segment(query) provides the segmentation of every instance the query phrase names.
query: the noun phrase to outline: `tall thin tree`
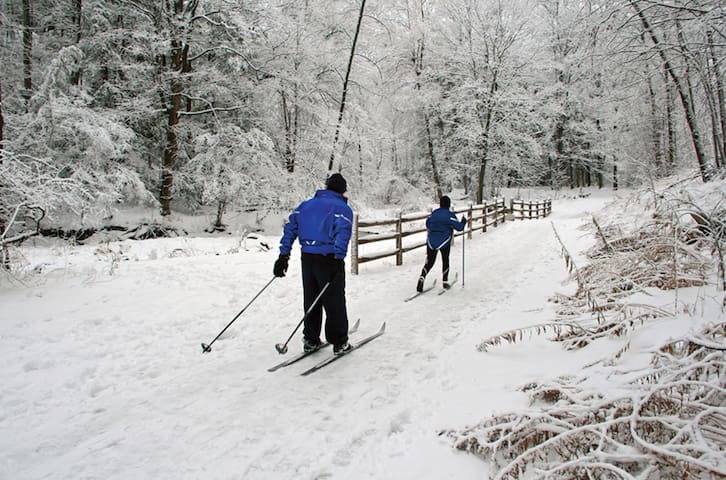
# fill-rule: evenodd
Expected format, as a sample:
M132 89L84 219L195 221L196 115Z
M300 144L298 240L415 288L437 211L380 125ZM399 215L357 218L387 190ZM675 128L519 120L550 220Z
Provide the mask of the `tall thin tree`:
M22 23L23 31L22 35L23 41L23 90L22 95L25 100L26 108L28 108L30 99L32 95L32 58L33 40L32 23L31 0L23 0L22 5Z
M82 0L73 0L72 6L73 6L72 20L73 24L72 27L75 31L74 42L77 46L80 44L82 37L82 19L83 5ZM76 85L81 84L82 72L80 65L79 65L77 70L71 75L71 82Z
M1 164L3 159L4 141L4 120L2 104L2 82L0 79L0 162Z
M177 20L185 15L193 19L198 4L196 0L185 2L185 0L174 0L173 5L173 16L172 37L170 41L170 77L170 93L166 107L167 120L166 137L166 144L163 155L162 166L162 178L160 196L162 215L170 215L173 187L174 171L177 161L179 147L177 130L182 109L184 86L182 75L190 71L190 66L188 60L189 46L185 41L185 36L189 34L185 29L186 24Z
M630 0L630 4L640 20L644 31L649 35L664 66L675 86L680 98L685 114L701 175L704 182L712 180L713 175L713 171L712 167L707 160L705 151L702 144L701 133L691 93L690 94L687 82L679 75L666 53L665 48L660 40L656 35L649 21L644 12L640 7L637 0Z
M334 136L328 167L328 171L333 171L335 156L335 151L337 144L342 123L344 112L349 80L353 62L355 55L356 48L365 8L366 0L362 0L355 32L344 81L339 113Z

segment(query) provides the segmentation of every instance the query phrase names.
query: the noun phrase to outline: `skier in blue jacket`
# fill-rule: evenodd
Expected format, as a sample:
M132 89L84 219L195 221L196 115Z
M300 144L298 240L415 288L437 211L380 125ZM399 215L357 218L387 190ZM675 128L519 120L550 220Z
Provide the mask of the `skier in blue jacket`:
M461 222L457 219L454 213L450 211L451 201L447 195L440 198L440 208L433 211L426 221L426 226L428 231L427 240L427 253L426 262L417 283L416 291L421 292L423 289L425 278L428 273L434 265L438 251L441 251L443 276L443 287L448 289L450 285L448 282L450 249L453 236L453 230L463 231L467 222L466 217L462 216Z
M303 350L308 351L315 350L321 346L322 310L326 312L325 339L332 345L335 354L345 353L351 348L348 342L348 323L345 294L345 267L344 262L352 232L353 213L346 199L347 183L341 174L335 173L326 180L326 189L317 191L313 197L301 203L289 216L280 242L279 257L274 266L273 272L276 277L284 277L286 272L293 243L297 238L301 247L301 258L304 304L304 312L308 310L328 282L329 286L316 306L305 319L303 331Z

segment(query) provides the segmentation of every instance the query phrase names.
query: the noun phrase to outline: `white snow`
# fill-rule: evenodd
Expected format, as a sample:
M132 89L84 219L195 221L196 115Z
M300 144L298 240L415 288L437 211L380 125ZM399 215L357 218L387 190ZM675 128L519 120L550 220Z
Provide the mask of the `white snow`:
M104 245L55 248L27 247L22 250L29 264L43 269L42 279L3 287L0 291L0 478L15 479L412 479L486 479L489 466L474 456L455 451L439 431L471 425L494 414L524 408L529 400L519 388L528 382L582 371L583 366L618 350L623 343L606 340L572 352L541 337L480 352L474 347L484 339L509 329L554 320L556 306L546 300L555 292L572 293L577 284L570 280L552 224L579 265L586 263L581 254L595 239L580 227L612 197L612 192L595 192L589 198L554 200L552 215L546 219L506 223L466 241L465 283L440 296L433 292L406 304L424 260L424 250L406 253L403 267L388 259L362 265L360 275L347 274L347 299L351 323L360 317L361 327L351 340L373 333L386 321L384 336L307 378L298 374L317 361L311 358L270 374L266 369L301 350L300 330L291 341L286 356L278 355L273 345L284 342L302 317L302 298L297 244L286 279L276 279L212 347L212 353L202 354L200 343L209 343L271 278L279 237L276 231L260 238L273 248L269 252L233 238L186 238L115 242ZM637 334L626 357L634 361L655 348L659 339L683 334L709 319L699 312L659 325L657 339L647 327ZM452 247L452 270L461 270L461 241ZM440 258L428 281L440 276ZM678 293L685 304L689 292Z

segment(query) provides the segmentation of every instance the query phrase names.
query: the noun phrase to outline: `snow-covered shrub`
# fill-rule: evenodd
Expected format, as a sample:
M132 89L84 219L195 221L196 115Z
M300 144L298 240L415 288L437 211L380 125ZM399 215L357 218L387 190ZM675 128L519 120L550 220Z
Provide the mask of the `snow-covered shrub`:
M713 251L723 251L723 218L724 183L686 184L679 182L658 192L643 190L626 200L629 208L613 204L616 213L606 225L594 218L590 229L599 241L588 253L588 265L578 265L560 239L566 266L578 283L575 294L555 297L562 319L501 333L481 342L478 349L484 352L503 343L520 343L528 336L554 334L553 340L570 349L582 348L601 339L617 339L623 344L616 353L589 365L578 378L564 377L523 386L532 401L530 409L500 414L466 429L445 431L457 448L483 457L492 463L491 478L614 479L725 478L726 412L725 377L726 325L718 314L704 316L711 321L684 336L659 343L647 369L622 362L635 332L644 326L667 320L688 322L695 308L678 300L678 290L690 286L714 292L713 272L723 265L723 256ZM641 303L659 289L673 298L674 309Z
M217 133L203 134L196 139L196 154L183 169L180 176L185 187L195 192L195 197L200 205L213 205L217 209L216 228L223 228L223 215L226 209L231 206L251 209L255 209L276 200L284 182L280 179L283 175L282 169L276 164L274 147L268 136L257 128L245 131L234 125L223 126Z
M525 412L499 415L464 430L446 432L453 440L456 448L482 456L494 463L492 478L615 479L697 478L702 479L722 478L726 471L724 448L726 410L723 351L726 345L726 323L703 330L701 339L682 340L665 345L653 359L652 368L644 371L619 371L613 367L605 373L623 378L615 393L605 391L587 378L561 378L548 382L530 384L523 387L530 397L532 408Z
M395 206L403 210L415 210L423 208L434 200L431 195L427 195L402 178L393 176L386 179L382 179L374 186L370 189L369 200L374 206L385 207Z

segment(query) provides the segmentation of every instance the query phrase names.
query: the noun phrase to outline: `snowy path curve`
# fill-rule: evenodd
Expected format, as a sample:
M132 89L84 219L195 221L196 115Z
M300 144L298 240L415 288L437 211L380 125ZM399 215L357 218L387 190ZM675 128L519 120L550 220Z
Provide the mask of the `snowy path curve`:
M502 407L526 400L516 388L528 379L551 373L517 350L479 354L473 346L490 335L532 323L548 314L547 296L564 288L567 275L552 228L552 221L574 254L591 241L578 228L604 199L578 200L576 209L555 203L553 216L543 220L508 223L466 242L466 280L444 295L429 294L405 304L425 258L422 251L407 253L403 267L384 261L363 265L360 276L347 275L350 319L361 318L361 328L353 340L375 332L383 321L388 322L385 336L308 378L297 375L315 361L310 359L271 374L265 370L281 360L273 345L286 339L301 317L301 293L298 264L293 261L287 278L277 280L204 356L199 342L208 342L270 278L274 252L147 259L121 264L113 276L87 272L50 275L45 285L2 290L0 416L0 478L29 479L199 479L394 479L484 478L487 466L472 457L456 453L436 432L473 423ZM452 248L452 271L461 268L461 243ZM300 349L299 333L290 344L290 355ZM439 262L429 278L441 278ZM526 367L524 379L512 375Z

